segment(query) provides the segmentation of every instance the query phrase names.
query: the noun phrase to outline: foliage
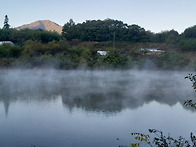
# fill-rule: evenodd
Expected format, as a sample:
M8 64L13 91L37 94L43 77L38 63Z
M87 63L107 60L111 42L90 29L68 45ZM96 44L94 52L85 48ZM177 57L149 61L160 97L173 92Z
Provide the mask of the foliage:
M196 93L196 75L191 74L187 74L189 75L185 77L185 79L189 79L192 83L192 86ZM194 102L192 100L188 100L184 102L184 105L187 106L191 106L191 107L196 109L196 103L192 103Z
M135 24L129 25L121 21L112 19L98 20L88 20L85 22L76 24L71 18L63 27L62 35L52 32L40 30L36 30L24 29L20 30L12 29L0 29L0 41L11 41L18 47L0 47L1 58L13 58L13 62L17 64L22 62L23 64L25 59L30 64L37 66L54 62L56 66L55 67L66 69L82 67L91 68L120 68L141 67L146 66L147 62L151 61L157 65L160 69L181 69L188 65L190 60L184 57L184 55L179 52L167 51L168 45L172 51L173 47L177 48L177 44L184 51L192 50L194 51L196 47L196 42L194 36L188 35L188 29L180 36L177 31L173 30L157 33L153 33L149 31L145 31L145 29ZM159 54L148 54L142 53L139 49L144 47L165 49L166 52ZM109 53L105 56L97 54L99 50L108 52ZM37 62L30 62L31 59ZM51 57L51 62L48 61ZM191 31L194 31L193 27Z
M171 31L164 31L160 33L155 34L154 37L154 41L160 43L161 43L176 44L179 38L179 36L178 32L174 30L169 30Z
M13 41L11 39L12 33L16 30L14 29L0 29L0 41L3 41L8 40Z
M12 58L0 58L0 68L8 68L12 66L13 60Z
M194 102L191 100L186 100L184 103L185 106L190 106L195 109L196 109L196 103L192 103Z
M56 68L66 69L82 67L88 68L99 69L112 68L124 69L134 67L134 66L141 67L145 66L146 60L151 60L157 64L159 68L166 69L180 69L184 67L189 63L189 59L186 58L182 55L178 53L174 52L167 52L163 53L159 56L154 59L150 56L146 59L146 57L143 52L140 51L136 48L139 48L138 44L134 44L130 43L122 42L122 47L120 42L115 43L117 48L112 48L113 44L110 42L79 42L75 40L73 41L68 41L64 39L58 40L60 41L54 40L50 42L44 43L39 40L29 40L25 41L21 47L17 46L10 46L6 45L0 46L0 50L1 54L0 57L5 58L14 58L14 61L18 63L24 63L24 60L30 64L33 63L32 65L41 66L45 63L49 63L49 58L51 58L51 65L54 61ZM107 51L107 55L100 55L96 52L99 50ZM46 62L40 58L47 57L47 62ZM30 61L32 57L32 61L36 61L37 65ZM17 58L21 58L21 60L15 60ZM27 55L30 58L26 58ZM44 61L44 63L41 62Z
M106 67L111 68L122 68L128 66L130 62L129 57L126 55L121 53L117 50L113 49L114 50L109 50L107 54L108 55L103 56L99 58L99 62L103 63Z
M60 38L59 34L55 33L57 32L52 32L41 30L35 30L26 29L22 30L13 32L11 39L12 40L14 41L12 42L20 42L22 44L26 41L28 40L39 41L43 43L47 43L52 41L54 40L58 41ZM24 39L22 40L17 40L19 39Z
M5 15L4 24L3 28L5 29L9 29L10 27L9 22L8 24L9 20L7 15Z
M179 42L179 46L182 50L183 51L195 51L196 49L196 25L192 27L190 27L186 29L185 30L181 35L181 38Z
M45 50L44 49L44 45L40 42L30 40L26 42L25 41L24 49L22 53L24 55L29 55L30 57L41 56L43 53L44 55Z
M196 51L196 38L187 38L189 39L184 39L180 40L179 44L179 48L180 47L182 51Z
M174 52L165 52L160 55L160 59L158 63L158 65L160 68L167 69L181 69L186 66L187 66L190 61L189 59L178 53Z
M152 142L150 141L150 137L149 135L145 135L140 133L131 133L131 135L136 135L135 139L140 141L140 143L132 143L131 146L134 147L140 146L141 142L143 141L152 147L154 145L158 147L191 147L191 146L196 147L196 135L195 137L191 131L190 136L190 138L192 143L188 143L190 142L184 138L180 136L179 139L175 139L169 136L167 136L167 137L163 135L163 132L155 129L149 129L149 132L154 134L157 136L155 137L154 137ZM196 93L196 75L191 74L187 74L189 75L185 77L185 79L189 79L192 83L192 86ZM192 100L188 100L184 102L185 107L186 106L190 106L195 109L196 109L196 103L192 103L194 102Z
M196 25L192 27L190 27L186 29L185 30L182 35L183 35L184 38L196 38Z
M85 22L77 24L71 19L70 20L70 21L66 23L63 27L62 35L68 40L73 40L75 39L83 41L114 41L112 42L119 41L142 42L151 42L162 43L173 44L177 44L180 39L180 36L178 32L174 30L166 31L164 31L160 33L156 33L156 34L149 31L145 31L145 29L135 24L129 25L118 20L109 19L101 20L88 20Z
M151 146L152 146L151 142L150 141L150 135L147 134L147 135L139 133L131 133L131 135L136 136L135 139L140 141L140 143L133 143L132 142L131 147L135 147L140 146L142 142L144 142Z
M78 30L79 31L76 25L75 26L75 22L71 19L70 18L69 22L67 22L64 26L62 30L62 34L66 39L70 41L70 40L74 39L78 39L79 37L78 32L79 34Z
M192 83L192 86L196 93L196 75L190 74L189 75L185 77L185 79L189 79ZM186 106L190 106L195 109L196 109L196 103L193 102L193 100L188 100L184 102L185 107ZM191 140L193 143L193 147L196 147L196 136L194 136L192 132L191 132L190 136Z
M2 44L4 45L0 45L0 58L16 58L20 57L22 50L22 48L20 47L14 46L7 44Z
M139 133L131 133L131 135L136 135L135 139L140 141L140 143L134 143L130 145L133 147L140 146L142 142L143 142L152 147L154 146L161 147L190 147L191 145L187 140L180 136L178 139L175 139L170 136L164 136L162 131L161 131L154 129L149 129L149 133L151 133L155 135L156 135L156 138L155 136L151 142L150 139L150 135L146 135ZM195 138L194 137L191 132L191 138ZM192 141L194 144L194 139Z
M185 79L189 79L192 83L192 86L196 93L196 75L191 74L187 74L189 75L185 77Z
M156 146L160 147L164 146L162 147L173 147L171 146L180 147L189 147L190 145L188 141L180 136L179 139L175 139L169 136L164 136L162 131L161 131L154 129L149 129L149 132L154 134L158 137L154 137L153 140L153 142Z
M57 43L54 41L47 43L49 44L44 44L38 41L35 41L29 40L25 42L24 45L24 49L22 53L23 55L27 55L33 57L37 56L38 57L42 56L40 55L49 54L54 55L58 53L63 51L64 48L60 48L62 47Z
M68 40L72 40L77 39L83 41L131 41L136 42L141 41L141 42L145 41L149 41L148 35L146 34L145 29L137 25L130 25L130 26L126 24L121 21L111 19L99 20L87 20L87 21L80 24L75 24L71 18L70 21L66 23L63 27L62 35Z
M0 40L3 41L8 41L8 40L13 42L18 45L23 46L26 41L28 40L39 41L43 43L47 43L53 41L53 40L58 41L60 40L60 36L59 34L55 32L51 32L42 30L36 30L24 29L20 30L12 29L0 29Z
M35 41L29 40L25 42L23 51L22 52L21 60L17 60L17 65L19 65L25 61L31 65L30 68L34 65L43 67L44 66L51 66L55 68L67 69L81 67L79 66L93 67L99 57L96 51L90 49L85 47L69 47L64 44L67 43L62 41L58 42L53 41L46 44L44 44L38 41Z

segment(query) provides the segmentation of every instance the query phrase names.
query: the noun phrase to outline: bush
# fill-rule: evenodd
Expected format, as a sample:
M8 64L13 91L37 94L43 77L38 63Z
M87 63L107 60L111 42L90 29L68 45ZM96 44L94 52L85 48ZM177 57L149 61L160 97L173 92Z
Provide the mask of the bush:
M187 58L186 58L180 54L175 52L166 52L162 53L158 62L158 66L161 68L166 69L179 69L183 68L189 64L190 60Z
M6 44L2 44L4 45L0 45L0 58L17 58L21 56L22 48L21 47L13 46Z
M181 51L196 51L196 39L183 39L185 40L181 40L179 43L179 47L183 50Z
M98 58L97 65L95 66L100 66L110 68L128 68L130 64L131 59L132 58L127 56L127 55L120 53L120 51L116 50L112 50L110 51L109 51L107 55L103 56L101 56Z
M13 59L9 58L11 59L5 58L0 58L0 67L3 68L8 68L12 67Z

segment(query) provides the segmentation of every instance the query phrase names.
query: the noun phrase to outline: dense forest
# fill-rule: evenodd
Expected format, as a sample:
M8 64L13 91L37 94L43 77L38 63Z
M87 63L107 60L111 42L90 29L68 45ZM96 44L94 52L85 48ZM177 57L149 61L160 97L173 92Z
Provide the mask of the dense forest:
M9 27L9 25L0 29L0 41L12 41L15 45L4 44L0 45L0 68L45 68L68 69L84 68L91 69L106 69L110 68L115 69L141 68L172 69L178 70L185 69L195 69L196 61L195 55L196 47L196 26L188 28L181 34L174 30L165 31L158 33L147 31L143 28L135 24L131 25L126 24L121 21L111 19L99 20L88 20L85 22L76 24L72 19L63 26L62 34L41 30L32 30L28 29L18 30ZM158 53L150 52L147 50L141 50L141 48L147 49L150 48L160 49L164 52ZM96 51L104 51L108 53L105 55L101 55Z

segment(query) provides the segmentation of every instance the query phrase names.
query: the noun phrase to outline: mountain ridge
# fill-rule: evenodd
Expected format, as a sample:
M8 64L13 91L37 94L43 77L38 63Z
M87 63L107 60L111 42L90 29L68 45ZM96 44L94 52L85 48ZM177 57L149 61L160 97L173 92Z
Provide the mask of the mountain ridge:
M60 34L61 32L62 34L62 29L63 27L52 21L48 20L40 20L27 24L21 25L23 26L16 27L17 30L26 29L31 29L35 30L40 29L48 31L54 31Z

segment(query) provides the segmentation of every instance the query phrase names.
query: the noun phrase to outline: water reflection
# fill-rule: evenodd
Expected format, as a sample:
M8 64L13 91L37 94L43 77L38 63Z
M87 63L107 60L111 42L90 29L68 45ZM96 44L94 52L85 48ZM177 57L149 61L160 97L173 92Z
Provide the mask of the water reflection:
M182 106L185 100L194 98L195 94L189 81L184 79L188 72L154 71L78 71L80 70L72 71L58 71L50 70L52 71L18 70L2 70L0 73L0 100L4 105L6 115L8 115L11 104L17 101L25 101L30 103L33 101L40 102L45 101L43 102L54 100L59 94L62 98L62 101L65 107L71 110L76 107L84 109L86 111L94 111L104 113L114 113L121 112L122 110L127 108L134 109L141 107L146 103L153 101L156 101L161 104L165 104L171 106L175 105L178 101ZM188 106L184 108L191 110Z

